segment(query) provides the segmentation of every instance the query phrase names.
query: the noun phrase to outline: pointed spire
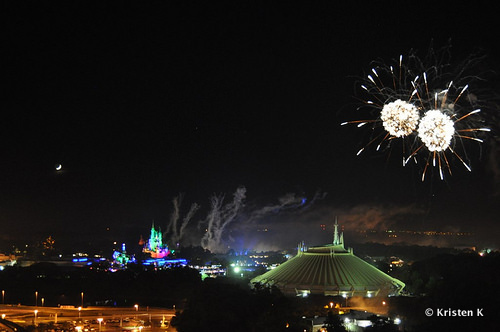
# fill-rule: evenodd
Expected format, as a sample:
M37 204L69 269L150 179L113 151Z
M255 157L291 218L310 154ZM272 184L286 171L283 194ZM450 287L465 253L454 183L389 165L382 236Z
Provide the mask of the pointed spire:
M333 245L337 245L340 244L339 239L338 233L338 229L337 216L335 218L334 230L334 234Z

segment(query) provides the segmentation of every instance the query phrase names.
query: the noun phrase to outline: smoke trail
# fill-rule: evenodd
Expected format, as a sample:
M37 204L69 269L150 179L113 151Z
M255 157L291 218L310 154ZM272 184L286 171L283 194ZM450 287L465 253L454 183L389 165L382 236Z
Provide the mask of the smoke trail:
M196 203L193 203L190 208L190 209L184 218L179 231L179 240L183 237L184 233L184 231L189 222L193 217L200 207L201 206Z
M174 197L172 201L173 207L174 208L172 213L170 219L169 223L165 232L166 234L171 233L172 233L172 237L176 237L178 236L177 229L177 224L179 217L179 206L182 201L183 197L183 194L179 194L178 196Z
M180 218L180 208L184 195L180 194L172 200L174 209L171 215L170 221L167 227L165 234L170 233L170 242L175 245L181 240L184 234L184 231L187 226L189 222L200 207L197 203L193 203L190 208L188 212L183 219L180 227L178 227L178 223Z
M224 200L224 195L213 195L211 198L211 208L207 216L206 221L208 223L205 234L201 240L201 245L203 248L215 253L222 253L227 250L222 242L222 235L226 227L235 220L244 205L243 201L245 200L246 188L242 186L237 189L233 196L233 201L223 206Z
M306 210L312 206L318 199L322 199L326 197L327 193L322 193L318 191L315 194L313 198L308 202L306 197L301 196L297 197L294 193L288 193L278 199L279 204L268 205L261 208L257 210L251 212L250 216L248 221L252 221L260 219L268 215L276 215L286 211L301 212Z

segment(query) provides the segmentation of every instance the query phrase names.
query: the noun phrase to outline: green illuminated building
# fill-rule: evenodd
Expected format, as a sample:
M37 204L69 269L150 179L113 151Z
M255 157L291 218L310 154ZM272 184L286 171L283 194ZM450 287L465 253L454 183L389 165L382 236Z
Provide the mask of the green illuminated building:
M346 250L343 241L343 234L338 235L338 226L336 221L333 243L322 246L307 248L299 244L297 255L274 269L252 279L251 284L258 283L263 285L276 286L285 294L306 296L310 294L321 294L327 296L340 296L349 297L358 296L369 297L395 295L399 294L405 286L403 282L390 276L353 254L352 249Z

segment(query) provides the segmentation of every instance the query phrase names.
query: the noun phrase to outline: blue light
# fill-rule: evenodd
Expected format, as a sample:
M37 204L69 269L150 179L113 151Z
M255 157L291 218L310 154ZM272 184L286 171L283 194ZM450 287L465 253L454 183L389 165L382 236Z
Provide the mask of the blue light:
M89 259L85 258L75 258L71 261L76 262L85 262Z

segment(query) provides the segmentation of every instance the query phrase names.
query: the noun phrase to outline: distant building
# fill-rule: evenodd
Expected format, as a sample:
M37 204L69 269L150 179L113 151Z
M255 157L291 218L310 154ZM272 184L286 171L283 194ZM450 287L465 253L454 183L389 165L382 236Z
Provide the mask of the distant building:
M124 268L127 264L136 262L135 257L132 255L127 254L126 249L125 243L123 243L121 252L116 250L113 253L112 258L113 256L112 267L115 268Z
M141 241L139 243L144 243L143 252L150 255L150 259L146 259L141 262L145 266L152 266L156 268L168 268L176 266L187 266L187 259L178 258L168 259L170 251L167 244L163 242L163 235L160 229L156 230L153 223L151 228L150 237L145 244L141 237Z
M151 228L151 232L150 237L143 249L144 253L150 254L151 258L156 259L162 259L168 256L170 252L167 245L163 243L163 235L160 228L157 232L153 224Z
M262 285L276 286L284 293L290 295L306 296L310 294L321 294L327 296L341 296L345 297L362 296L367 297L396 295L400 293L405 286L403 282L388 275L353 254L352 248L348 250L344 249L343 232L339 237L337 220L335 226L333 243L322 246L306 248L303 244L299 245L297 255L274 269L252 279L251 284L258 283Z
M16 255L11 254L7 255L2 253L0 253L0 271L4 269L5 266L12 266L16 264L19 257L14 256Z

